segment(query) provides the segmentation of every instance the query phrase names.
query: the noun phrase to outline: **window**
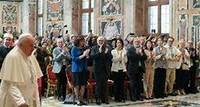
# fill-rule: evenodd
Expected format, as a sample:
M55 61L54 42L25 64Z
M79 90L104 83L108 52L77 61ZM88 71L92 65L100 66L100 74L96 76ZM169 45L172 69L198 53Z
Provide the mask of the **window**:
M169 5L162 5L161 8L161 33L169 33L169 23L170 25L169 20Z
M158 29L157 30L158 26L158 6L152 6L150 7L149 7L148 11L149 15L148 13L149 19L149 32L152 32L150 31L155 30L157 33Z
M82 16L82 34L87 34L88 33L89 25L88 27L89 19L89 13L83 13Z
M38 15L37 20L37 24L38 22L37 27L37 31L39 35L39 36L43 36L43 29L44 31L43 26L43 2L45 1L41 0L36 1L39 3L37 3L38 11L37 15L38 13L37 17Z
M155 30L157 34L158 33L169 33L169 23L170 25L169 20L169 0L149 0L148 3L148 28L149 30L147 31L152 32L150 31Z
M93 10L94 6L94 0L82 0L81 16L81 34L83 35L87 35L90 29L93 30L94 28L94 14Z
M88 9L89 7L89 1L91 0L82 0L82 9Z

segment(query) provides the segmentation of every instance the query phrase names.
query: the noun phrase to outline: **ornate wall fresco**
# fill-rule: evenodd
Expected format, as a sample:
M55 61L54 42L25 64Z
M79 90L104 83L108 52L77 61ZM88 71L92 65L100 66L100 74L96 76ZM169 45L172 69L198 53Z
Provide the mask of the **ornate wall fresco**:
M122 13L122 0L101 0L101 15L121 15Z
M9 30L14 33L16 34L16 32L18 32L19 27L20 15L19 6L20 8L18 1L17 3L9 2L5 2L1 4L0 7L0 11L1 17L0 19L2 19L0 22L0 26L3 26L0 28L0 32L3 33L4 33L8 30Z
M47 20L50 21L62 21L63 19L64 4L64 0L48 0L47 3Z
M17 24L18 17L17 16L17 11L18 13L17 9L17 5L13 4L3 4L2 17L2 23L5 24Z
M200 8L200 0L191 0L193 1L192 5L194 6L191 7L196 8Z
M121 20L104 20L106 21L102 21L100 25L101 26L100 30L101 28L101 34L104 36L106 36L106 38L114 38L115 36L119 36L121 34L122 24Z
M36 22L37 24L36 19L37 15L36 11L37 13L36 8L37 10L36 4L29 4L29 23L30 27L29 25L29 31L33 33L37 32L36 31Z
M200 15L193 15L192 20L193 20L192 24L193 22L192 33L192 41L195 43L197 43L200 39L199 35L200 37Z
M173 18L172 18L173 26L172 33L176 39L176 40L185 39L185 41L189 41L189 40L193 41L194 44L197 44L197 43L200 39L199 37L200 33L200 14L199 16L200 10L199 11L200 5L200 0L179 0L177 1L171 0L172 3L170 3L174 5L170 6L173 8ZM175 20L173 20L173 19L177 19ZM193 45L195 46L197 45Z
M79 13L78 8L79 10L78 6L79 2L78 1L80 0L73 0L72 3L72 32L74 32L74 34L79 34L81 33L76 31L79 31L79 22L78 24L79 20Z
M123 16L124 18L123 13L124 9L123 8L123 0L99 0L96 2L97 6L101 9L97 10L98 15L97 16L98 21L97 30L99 33L99 35L105 36L105 38L109 39L109 40L116 37L116 36L120 36L123 35Z
M179 37L177 37L179 41L181 39L188 40L188 15L184 14L180 14L182 15L179 15L179 21L178 34L177 36Z

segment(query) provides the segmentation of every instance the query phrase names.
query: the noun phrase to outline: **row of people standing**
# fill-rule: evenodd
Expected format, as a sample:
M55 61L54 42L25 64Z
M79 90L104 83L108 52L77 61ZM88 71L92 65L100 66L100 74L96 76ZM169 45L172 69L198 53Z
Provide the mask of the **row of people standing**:
M135 38L129 46L125 48L123 40L119 38L116 41L116 47L112 49L109 45L107 45L104 37L98 37L96 46L88 47L85 46L86 42L83 36L78 36L72 44L69 50L64 45L59 48L59 54L53 54L54 64L55 65L56 60L60 65L66 65L61 63L65 60L71 61L72 65L73 84L74 86L75 94L78 100L78 104L84 104L83 97L87 83L87 60L92 57L94 69L94 77L96 80L96 103L99 104L104 103L108 104L107 81L109 79L111 71L114 82L114 91L115 101L120 102L125 101L124 82L125 76L127 73L130 81L130 87L132 99L130 99L134 101L143 99L142 93L144 93L146 98L162 98L166 96L166 94L171 94L175 90L180 93L184 93L185 90L188 85L188 71L190 67L190 55L185 48L184 41L180 41L178 49L173 44L174 40L171 36L165 46L163 43L163 38L159 37L155 43L148 39L142 46L139 39ZM59 72L63 67L57 67L53 67L56 69L60 68ZM55 53L56 47L52 53ZM59 56L58 60L55 59ZM67 94L63 94L64 97ZM60 73L58 72L55 71L55 73ZM57 82L63 84L65 83ZM152 45L156 44L156 46Z

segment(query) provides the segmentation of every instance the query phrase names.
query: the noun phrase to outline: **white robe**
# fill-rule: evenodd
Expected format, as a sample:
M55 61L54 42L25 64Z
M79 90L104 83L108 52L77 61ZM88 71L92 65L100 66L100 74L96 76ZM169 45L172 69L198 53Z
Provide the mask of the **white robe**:
M38 63L34 55L27 57L25 55L21 49L17 46L16 46L9 52L4 61L1 70L0 75L0 79L2 80L0 88L0 107L17 107L22 104L25 103L29 105L29 107L40 107L39 95L38 88L37 79L41 77L42 75L42 73Z

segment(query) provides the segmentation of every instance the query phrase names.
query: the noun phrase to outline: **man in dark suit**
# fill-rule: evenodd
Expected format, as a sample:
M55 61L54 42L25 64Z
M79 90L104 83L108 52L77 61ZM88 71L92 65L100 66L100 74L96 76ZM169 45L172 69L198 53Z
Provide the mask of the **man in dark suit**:
M0 47L0 70L1 68L1 67L6 56L12 48L13 39L13 35L8 33L5 33L4 35L4 39L3 43Z
M5 33L4 35L4 39L3 43L0 47L0 71L4 60L6 56L10 51L13 47L12 45L13 41L13 35L9 33ZM1 79L0 81L1 83Z
M100 105L102 103L109 104L108 99L107 89L108 89L107 85L107 81L110 73L110 61L112 58L112 56L107 46L106 46L104 37L100 36L99 38L98 36L97 43L99 45L94 46L92 49L91 55L94 61L94 75L96 82L96 104Z
M193 47L193 43L192 41L188 41L188 44L187 49L190 55L191 67L190 66L188 77L189 75L189 82L188 80L189 85L190 86L186 87L186 92L189 93L195 93L199 92L197 90L197 88L195 84L196 80L195 82L196 77L196 73L198 66L198 57L199 57L197 53L195 48Z
M128 74L130 81L131 90L132 96L131 94L132 98L131 100L134 101L139 100L143 100L142 95L141 97L141 93L143 92L143 82L142 82L144 71L145 73L145 66L144 62L147 58L147 57L142 48L141 46L140 48L140 43L138 39L136 37L134 40L134 45L129 47L127 51L128 63L127 68Z

